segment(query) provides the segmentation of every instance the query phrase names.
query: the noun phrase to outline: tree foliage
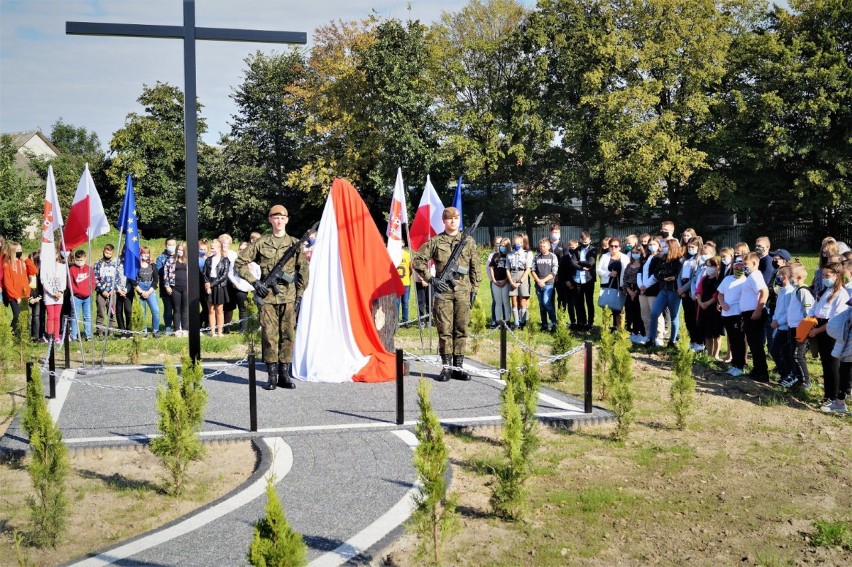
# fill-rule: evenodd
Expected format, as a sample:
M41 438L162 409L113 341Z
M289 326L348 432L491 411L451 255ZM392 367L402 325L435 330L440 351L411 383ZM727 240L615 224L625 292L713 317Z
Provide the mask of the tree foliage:
M43 203L32 197L33 193L32 180L24 173L17 169L15 160L16 150L12 143L11 137L3 134L0 138L0 234L9 239L21 239L25 229L29 223L35 216L35 202Z
M275 489L275 480L271 475L267 480L266 490L267 498L266 515L255 523L252 541L247 555L247 559L251 565L259 567L300 567L307 565L308 549L301 535L293 530L286 518L283 507Z

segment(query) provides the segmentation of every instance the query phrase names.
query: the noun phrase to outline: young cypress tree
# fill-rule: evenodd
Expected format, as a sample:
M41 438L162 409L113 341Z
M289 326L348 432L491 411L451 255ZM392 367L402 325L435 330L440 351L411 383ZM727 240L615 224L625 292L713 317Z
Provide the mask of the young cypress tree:
M553 341L551 350L551 354L555 356L566 352L570 349L572 341L570 332L568 328L568 317L567 310L564 308L557 311L557 323L555 331L553 335ZM567 375L569 360L564 358L550 364L551 379L555 381L559 381Z
M30 337L30 307L28 301L25 300L21 302L21 308L17 324L17 328L15 332L15 342L19 355L19 363L22 368L25 362L26 356L31 342Z
M13 366L14 354L12 347L14 340L7 309L0 301L0 370L5 378Z
M599 399L603 400L607 399L609 392L610 384L607 377L610 375L608 371L614 354L614 346L617 339L616 334L611 330L612 324L612 312L607 308L602 308L601 336L597 359L595 365L595 373L602 378L598 380L599 388Z
M138 297L132 303L131 324L130 326L132 331L136 331L131 336L130 364L138 364L140 358L142 341L142 335L138 333L142 331L143 323L143 317L141 303Z
M456 511L456 497L447 494L447 478L449 453L444 440L444 433L430 400L430 383L421 378L418 387L418 406L421 414L415 429L419 443L414 452L414 463L421 488L420 493L415 499L416 506L408 525L409 529L417 534L419 538L416 553L417 560L427 560L436 565L440 564L441 549L445 541L459 530L459 523Z
M70 468L66 447L63 442L61 432L50 416L45 400L40 370L34 366L27 382L26 395L26 403L21 420L22 426L28 436L32 452L28 468L35 494L27 498L33 526L32 542L39 547L48 546L55 547L67 525L68 511L68 500L66 494L66 483Z
M617 440L624 441L635 418L633 393L632 389L633 379L631 354L629 348L630 343L625 329L619 329L613 334L615 338L611 363L608 372L607 380L610 384L611 392L610 396L613 410L617 417L618 421L614 435Z
M692 370L695 354L693 350L689 348L689 342L686 333L680 333L672 361L672 369L674 377L670 392L672 409L675 414L677 426L681 430L685 429L688 416L692 413L694 405L694 396L696 384Z
M276 491L274 477L268 477L266 490L267 498L266 515L255 523L253 538L247 556L248 562L252 565L260 567L301 567L307 564L308 549L301 535L292 529L284 514L284 510Z
M493 486L490 501L496 514L506 519L515 520L521 517L526 494L524 484L528 474L528 465L524 451L524 429L521 393L517 391L522 381L521 372L519 368L521 359L514 349L509 358L508 365L510 370L507 376L506 385L501 395L501 415L503 419L503 447L506 461L495 470L497 481Z

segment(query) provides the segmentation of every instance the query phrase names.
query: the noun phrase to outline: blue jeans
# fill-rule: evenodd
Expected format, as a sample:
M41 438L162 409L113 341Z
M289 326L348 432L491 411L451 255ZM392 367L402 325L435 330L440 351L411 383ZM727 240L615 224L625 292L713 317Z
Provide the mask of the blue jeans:
M156 333L159 332L160 315L159 304L159 299L156 290L149 295L147 299L144 299L140 296L143 317L143 327L145 321L147 318L147 308L150 308L152 315L152 332ZM136 285L143 291L148 291L151 287L151 282L140 282Z
M408 286L404 286L405 291L403 295L397 298L397 309L399 309L401 304L401 321L406 324L409 320L409 302L410 298L411 286Z
M84 324L84 328L85 336L90 339L92 336L91 311L91 296L84 299L80 299L72 294L74 313L73 315L76 319L75 324L71 324L71 336L75 341L78 337L78 329L81 316Z
M554 300L554 285L546 285L542 288L535 286L540 312L541 326L553 329L556 324L556 316ZM548 326L548 315L550 319L550 323Z
M658 319L667 306L671 316L671 335L668 341L673 344L677 341L680 325L679 313L681 305L680 297L676 291L660 290L652 307L650 319L650 328L647 336L653 341L657 335Z

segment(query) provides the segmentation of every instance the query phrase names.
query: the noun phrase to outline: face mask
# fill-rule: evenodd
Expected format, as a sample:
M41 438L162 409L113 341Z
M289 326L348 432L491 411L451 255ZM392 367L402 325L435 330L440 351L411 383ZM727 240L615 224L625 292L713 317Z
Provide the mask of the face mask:
M20 259L22 256L22 251L16 251L16 258Z
M750 275L752 271L750 267L746 266L744 269L744 272L746 276Z
M83 267L85 264L85 262L83 261L75 261L75 265L78 267Z
M149 261L150 257L151 256L146 255L142 255L141 258L142 261Z
M307 242L308 246L313 246L315 243L316 239L312 237L310 239L309 237Z
M702 262L702 263L707 261L710 257L710 256L706 254L703 254L699 257Z
M558 242L560 238L560 233L551 233L550 236L550 241L553 242Z
M734 277L739 278L743 276L744 276L745 273L743 269L735 268L733 271L733 273Z
M662 230L661 233L662 236L667 239L668 238L670 237L670 232L666 230Z
M516 251L520 250L522 245L516 244L513 245L513 250Z
M202 258L206 257L206 251L204 250L199 250L199 257Z
M166 246L166 252L170 255L175 253L176 247L177 246Z
M499 252L505 254L507 250L508 249L504 246L500 246L499 248Z
M835 285L836 279L837 278L822 278L822 283L825 288L831 288Z
M763 255L766 250L765 247L759 245L755 247L755 252L760 255Z
M637 253L631 253L631 258L635 260L639 260L641 258L641 254Z
M723 265L730 265L731 261L731 259L727 257L723 257L721 261Z
M661 250L663 254L667 254L668 252L668 246L663 246Z
M184 250L182 249L178 250L177 249L176 253L178 257L183 257L184 255Z
M633 248L633 245L629 245L629 244L625 246L625 250L626 252L630 252Z
M773 268L777 269L780 267L779 262L777 259L773 259L772 262L772 264Z
M688 248L688 253L690 257L695 256L697 253L697 248Z
M713 278L716 274L716 268L712 267L708 267L705 271L705 274L709 277Z
M659 249L657 245L650 245L649 244L648 249L652 254L655 254L658 250Z

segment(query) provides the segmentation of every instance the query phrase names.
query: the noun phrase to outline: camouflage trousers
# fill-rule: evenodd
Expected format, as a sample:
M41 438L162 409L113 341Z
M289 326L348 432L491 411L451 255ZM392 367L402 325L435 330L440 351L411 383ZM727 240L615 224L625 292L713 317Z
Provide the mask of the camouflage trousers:
M467 329L470 319L470 292L466 287L463 290L448 291L442 295L443 299L433 298L433 315L439 338L439 353L443 355L465 355Z
M292 358L292 348L295 331L295 315L293 303L279 304L263 303L260 308L259 318L262 334L262 357L264 362L271 363L290 363Z

